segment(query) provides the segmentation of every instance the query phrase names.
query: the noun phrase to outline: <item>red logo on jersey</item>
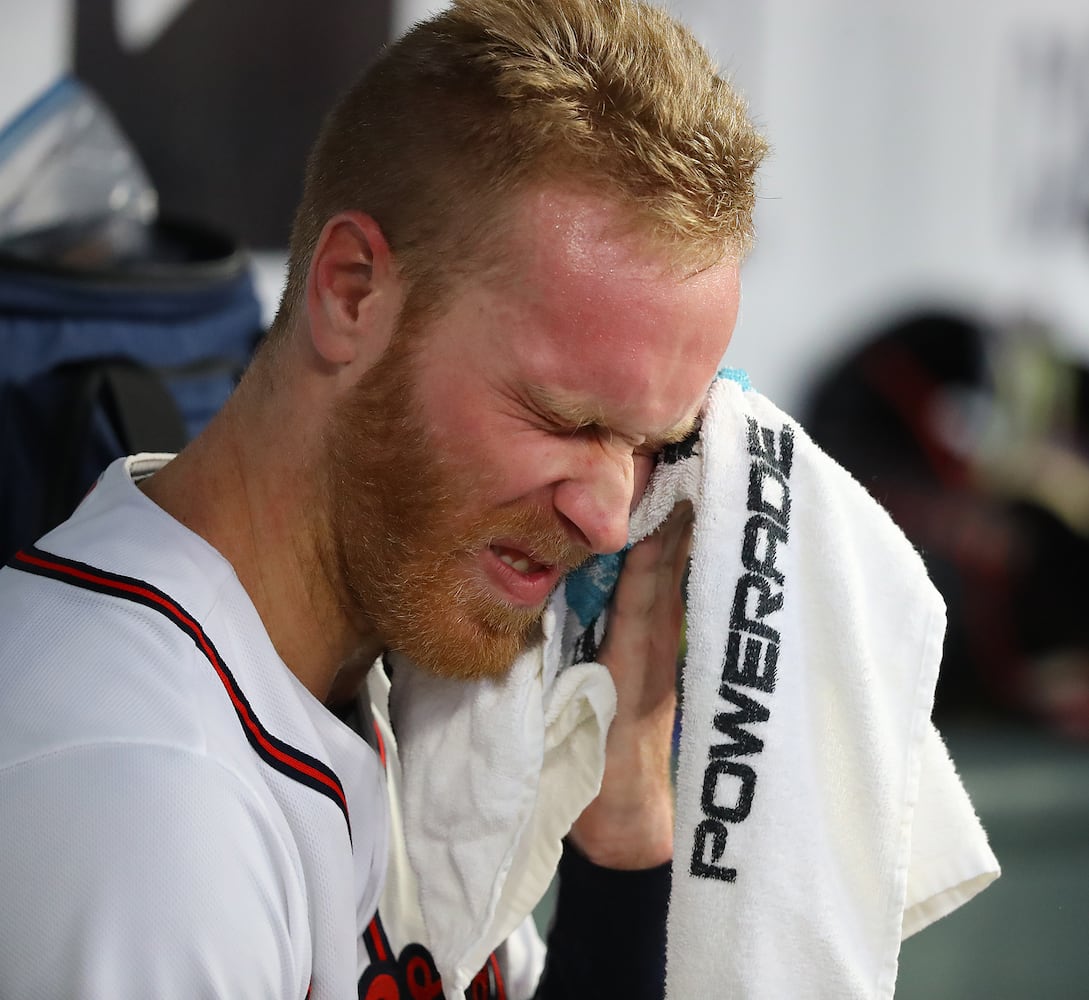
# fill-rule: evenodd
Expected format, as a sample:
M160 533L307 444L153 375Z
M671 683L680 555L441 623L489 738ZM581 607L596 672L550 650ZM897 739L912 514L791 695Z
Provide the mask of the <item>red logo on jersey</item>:
M367 928L364 939L371 962L358 983L358 1000L443 1000L442 983L431 955L426 948L417 943L409 944L395 957L378 915ZM465 993L467 1000L506 1000L507 996L496 956L494 952L471 982Z

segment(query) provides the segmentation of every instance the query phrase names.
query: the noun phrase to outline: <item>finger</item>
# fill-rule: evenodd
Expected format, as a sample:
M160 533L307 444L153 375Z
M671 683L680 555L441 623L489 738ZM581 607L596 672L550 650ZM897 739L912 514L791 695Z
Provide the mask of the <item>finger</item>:
M679 599L679 589L688 552L692 518L691 507L686 504L675 510L656 532L639 542L628 553L614 596L612 614L624 617L639 617L651 614L661 600Z
M677 508L664 526L662 560L663 558L663 569L668 575L670 580L677 578L677 569L682 570L688 556L694 520L690 505L686 503Z
M632 577L648 571L658 573L665 567L670 568L679 559L682 563L687 556L687 541L690 535L692 514L690 506L686 504L676 508L657 530L632 547L627 554L625 561L625 571Z
M685 572L691 552L692 541L694 532L694 517L686 521L681 531L672 563L672 569L673 573L670 585L676 592L680 593Z
M683 560L675 558L671 563L663 564L660 560L652 566L637 567L632 572L626 567L616 591L607 630L600 653L600 659L615 670L624 671L628 669L664 671L670 684L676 662L684 611L680 584L683 574ZM686 550L683 541L686 530L681 528L672 544L674 557L681 556ZM646 550L656 550L660 556L662 543L661 538L647 541Z

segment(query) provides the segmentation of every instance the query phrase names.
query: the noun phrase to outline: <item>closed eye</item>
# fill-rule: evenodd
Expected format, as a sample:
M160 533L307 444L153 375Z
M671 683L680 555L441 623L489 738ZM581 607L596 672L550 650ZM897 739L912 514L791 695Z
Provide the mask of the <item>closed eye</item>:
M590 440L599 441L610 446L616 441L618 435L610 428L597 422L589 421L575 425L570 425L566 433L570 436Z
M682 444L698 434L701 424L701 419L698 417L679 425L666 435L653 441L647 442L646 447L651 448L654 454L660 454L664 449Z
M650 446L641 439L627 438L608 426L595 421L588 421L577 423L557 419L552 421L556 435L590 441L598 442L607 447L612 448L625 444L633 455L652 456L661 450Z
M571 437L598 436L602 429L600 425L594 422L574 422L552 415L540 415L540 419L548 431L558 436Z
M574 403L569 404L549 391L538 386L530 386L525 392L523 404L549 432L558 435L598 440L612 448L623 442L636 456L653 457L661 453L664 448L685 440L698 425L698 414L694 414L660 435L649 438L642 435L625 435L607 424L599 410Z

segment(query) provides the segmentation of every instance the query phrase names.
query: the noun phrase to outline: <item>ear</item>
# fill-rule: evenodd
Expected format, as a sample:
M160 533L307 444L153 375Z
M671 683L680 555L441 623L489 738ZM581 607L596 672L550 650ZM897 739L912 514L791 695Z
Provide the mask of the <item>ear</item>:
M318 355L330 365L369 368L387 348L394 330L402 301L402 285L396 273L388 243L375 220L362 212L341 212L328 220L322 230L312 256L307 283L307 306L311 339Z

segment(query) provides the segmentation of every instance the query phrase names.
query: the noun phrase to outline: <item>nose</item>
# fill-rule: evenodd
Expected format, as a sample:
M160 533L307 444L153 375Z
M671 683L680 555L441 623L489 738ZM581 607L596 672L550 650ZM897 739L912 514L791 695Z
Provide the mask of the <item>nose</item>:
M632 457L619 454L601 454L580 473L555 485L552 504L577 536L577 541L597 554L617 552L628 543L629 521L635 487Z

